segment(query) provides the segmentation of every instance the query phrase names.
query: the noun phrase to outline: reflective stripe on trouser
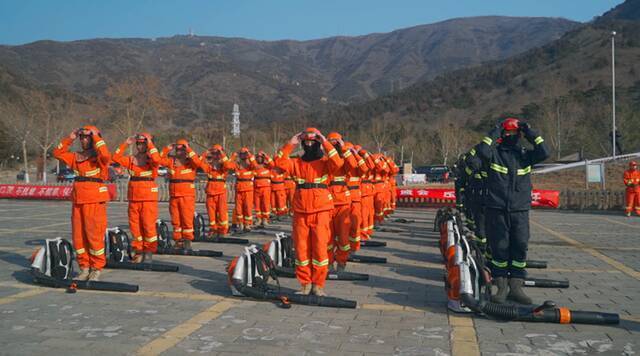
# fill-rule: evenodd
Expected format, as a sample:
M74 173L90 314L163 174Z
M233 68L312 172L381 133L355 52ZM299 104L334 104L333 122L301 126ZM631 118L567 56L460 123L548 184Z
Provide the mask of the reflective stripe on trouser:
M278 216L286 215L288 211L287 206L287 194L286 190L280 190L276 191L271 192L272 211Z
M485 211L488 242L491 248L492 260L491 268L493 277L503 277L510 276L516 278L526 278L526 269L517 267L519 262L526 261L529 236L529 211L508 212L497 209L493 209L487 208ZM495 260L501 264L494 263ZM502 265L506 262L508 265Z
M293 231L296 256L297 261L303 262L296 265L296 276L298 280L303 286L312 283L320 287L324 287L328 271L328 255L327 248L330 238L331 210L308 214L302 213L294 212L293 221Z
M78 264L81 269L91 268L101 270L106 264L104 236L107 226L107 203L87 203L85 204L72 204L72 238Z
M640 213L640 191L632 189L627 188L626 193L626 207L625 212L628 213L635 209L637 211L636 212Z
M349 241L351 218L351 213L349 204L339 205L334 208L332 212L331 233L332 239L329 243L334 245L333 252L329 254L329 260L332 264L334 259L341 264L346 264L349 254L351 246Z
M385 196L384 192L376 192L374 198L375 223L379 223L383 222L384 218Z
M243 224L247 227L253 223L252 217L253 205L254 202L253 191L244 191L242 192L236 192L236 198L235 202L236 206L236 217L239 224Z
M194 240L193 225L195 210L195 196L182 196L178 197L170 197L170 212L172 225L174 230L173 239L177 241L183 239Z
M361 239L366 240L370 239L373 233L374 217L375 212L374 209L374 195L369 195L367 196L363 196L361 201L362 207L361 237Z
M271 187L261 187L259 188L255 188L254 192L254 196L255 208L257 211L256 217L260 219L268 219L270 215L271 207Z
M350 232L349 239L351 248L351 252L355 252L360 249L361 227L362 220L361 216L362 212L362 206L360 201L352 201L350 208L351 217Z
M158 201L130 201L128 208L129 224L132 237L132 249L138 252L156 252L157 248L157 236L156 221L158 217ZM140 236L140 239L135 238Z
M212 232L216 232L222 234L226 234L228 231L228 213L227 196L226 192L222 192L222 193L214 195L207 195L206 203L207 213L208 213L210 230Z

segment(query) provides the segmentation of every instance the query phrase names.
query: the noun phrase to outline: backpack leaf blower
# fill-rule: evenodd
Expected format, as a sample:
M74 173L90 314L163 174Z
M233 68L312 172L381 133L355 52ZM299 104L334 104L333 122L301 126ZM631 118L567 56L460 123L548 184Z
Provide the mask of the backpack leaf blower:
M282 232L278 232L275 239L264 245L263 249L269 256L274 263L276 274L280 277L291 278L295 278L295 255L293 247L293 242L291 237ZM357 281L369 280L369 275L360 273L329 271L327 275L327 280L334 280Z
M357 302L355 301L332 297L326 297L311 295L300 295L290 292L285 292L281 290L279 283L277 274L275 270L276 266L274 262L267 253L260 249L255 245L245 247L243 254L233 259L227 268L228 274L228 283L234 296L245 296L260 300L286 301L297 304L341 308L356 308ZM267 283L270 279L274 279L278 284L277 289Z
M125 230L119 227L107 228L105 235L105 246L107 258L107 263L106 268L115 269L122 269L144 271L167 272L177 272L180 268L175 265L164 264L155 262L151 263L141 262L143 263L132 263L132 257L131 240Z
M239 244L246 245L250 243L249 240L245 239L228 237L221 237L217 238L211 237L207 237L206 230L206 221L204 218L204 216L196 212L194 215L194 242L218 243Z
M139 289L138 285L122 283L97 281L77 281L72 278L73 270L73 262L74 256L72 244L67 240L58 237L53 239L46 239L44 246L38 249L32 258L31 273L36 283L55 288L65 288L70 291L77 289L136 293Z
M157 254L162 255L194 256L201 257L220 257L224 255L221 251L205 250L181 249L174 247L172 239L169 232L168 224L164 220L158 219L156 223L158 233L158 245Z

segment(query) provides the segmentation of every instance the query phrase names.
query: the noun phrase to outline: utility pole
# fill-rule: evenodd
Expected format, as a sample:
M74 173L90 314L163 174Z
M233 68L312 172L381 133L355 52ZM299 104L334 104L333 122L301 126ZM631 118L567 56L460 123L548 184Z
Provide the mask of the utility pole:
M612 144L613 158L616 158L616 110L615 79L615 41L616 31L612 31L611 36L611 45L612 67Z

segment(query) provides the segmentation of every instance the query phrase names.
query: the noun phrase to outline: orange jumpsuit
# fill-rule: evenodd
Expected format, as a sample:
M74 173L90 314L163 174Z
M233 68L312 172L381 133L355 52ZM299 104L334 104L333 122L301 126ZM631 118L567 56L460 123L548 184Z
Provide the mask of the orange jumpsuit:
M362 199L362 209L361 238L363 240L368 240L373 236L374 222L374 188L373 181L375 165L374 161L369 153L365 152L362 156L369 170L362 177L361 185Z
M351 152L347 150L341 156L344 162L343 166L330 175L329 180L329 189L332 195L333 199L334 208L332 212L331 233L331 239L328 246L330 265L335 260L340 264L346 264L351 246L349 240L351 229L351 202L350 191L347 185L348 174L353 174L357 166L357 162Z
M291 214L293 211L293 198L295 193L296 187L295 179L289 173L285 173L285 183L284 183L286 191L287 207L287 211Z
M141 166L136 165L133 158L124 154L128 146L126 142L120 145L113 155L113 161L119 164L130 172L130 176L127 199L129 203L128 207L129 225L133 240L131 244L134 251L139 253L144 252L151 252L155 253L157 249L157 238L156 221L158 217L158 188L155 180L158 175L158 169L160 160L160 156L157 149L151 141L147 141L148 159L145 165Z
M271 170L268 168L261 165L256 169L254 171L254 198L256 213L256 217L259 219L269 220L271 208Z
M210 232L226 235L229 229L227 195L227 188L226 183L227 173L231 166L229 158L221 151L220 162L213 165L207 162L204 153L201 158L201 168L207 174L208 180L206 188L206 206L209 219Z
M348 175L348 188L351 194L351 206L350 210L351 214L351 221L349 242L353 252L358 251L360 247L362 224L362 196L361 185L362 177L369 169L364 159L356 153L354 157L357 162L357 168L355 171Z
M191 148L187 148L187 154L188 160L186 165L180 165L176 158L168 157L167 155L171 149L169 145L162 150L160 164L168 168L169 174L170 209L171 221L173 228L173 240L178 241L183 239L194 240L194 230L195 200L196 196L195 183L197 169L202 163L197 155Z
M72 138L64 138L53 152L53 156L75 171L76 175L72 192L72 238L78 264L81 269L91 269L100 270L106 265L104 236L107 226L107 202L110 198L107 187L103 182L109 178L109 165L111 161L111 155L104 141L98 136L94 136L94 148L97 155L83 161L78 161L77 153L69 152L69 148L73 143Z
M626 206L625 213L630 214L632 210L635 210L636 214L640 216L640 170L634 170L630 169L624 172L624 178L623 180L626 187Z
M287 194L285 184L285 173L279 173L272 169L271 176L271 211L273 215L277 216L281 216L286 215L288 211L287 206Z
M394 214L396 207L397 191L396 193L397 187L397 183L396 178L400 170L400 169L391 158L387 158L387 163L389 164L390 170L389 182L390 188L389 186L390 192L390 201L389 214Z
M247 227L251 226L253 223L252 215L254 199L254 187L253 182L254 178L255 158L250 155L249 162L249 167L244 167L236 162L230 162L230 167L235 171L236 177L235 207L234 210L237 221L238 224L242 224Z
M389 168L383 158L381 154L374 154L374 162L376 166L373 183L374 185L374 199L375 221L377 223L382 223L384 219L385 211L385 205L386 199L388 195L388 190L386 186L385 178L387 174Z
M308 162L304 161L300 158L290 158L289 155L295 147L289 144L284 145L278 154L276 165L296 178L297 185L293 202L293 234L296 257L296 277L303 286L312 283L320 288L324 287L328 272L329 261L327 248L331 235L331 215L333 208L332 196L328 188L328 181L329 175L335 173L343 164L343 160L329 142L325 141L322 146L327 154L320 159Z

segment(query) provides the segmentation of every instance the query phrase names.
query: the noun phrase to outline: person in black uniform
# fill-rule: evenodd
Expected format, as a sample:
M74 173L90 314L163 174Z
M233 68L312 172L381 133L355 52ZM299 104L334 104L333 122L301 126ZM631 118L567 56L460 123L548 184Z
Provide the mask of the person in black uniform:
M485 208L486 186L486 181L488 177L488 173L486 167L478 157L476 148L470 150L466 157L466 162L469 178L468 188L470 202L469 207L472 218L472 226L469 227L474 231L476 240L483 252L487 251L486 246L487 242L485 228Z
M479 159L488 169L486 187L485 206L486 232L492 255L491 262L492 275L499 291L491 298L494 303L504 303L507 298L523 304L531 304L531 300L524 292L522 288L526 272L526 258L529 236L529 215L532 186L530 175L533 165L543 161L549 157L549 151L542 137L536 134L529 125L514 118L508 118L500 124L496 125L475 149ZM521 135L534 146L532 150L523 147L518 143ZM476 165L475 169L481 170L481 166ZM500 143L495 142L500 139Z
M453 170L455 175L454 180L454 184L456 200L456 208L461 211L464 209L464 196L466 188L467 175L464 169L466 165L465 160L466 156L463 154L461 154L454 165Z

